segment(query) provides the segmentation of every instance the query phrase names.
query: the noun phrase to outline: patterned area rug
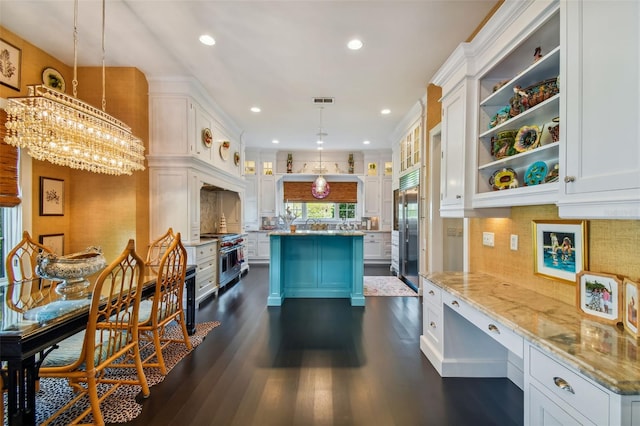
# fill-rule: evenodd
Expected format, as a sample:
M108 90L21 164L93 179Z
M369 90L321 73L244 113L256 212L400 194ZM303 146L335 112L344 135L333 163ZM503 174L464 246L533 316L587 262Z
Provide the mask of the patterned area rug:
M417 293L411 288L398 278L394 276L364 276L364 296L417 296Z
M102 413L105 423L124 423L132 420L141 413L143 407L134 400L141 390L140 386L121 386L101 403ZM73 397L73 391L64 379L42 378L40 382L40 389L37 394L36 407L36 424L41 424ZM183 343L172 343L163 350L163 354L168 374L174 366L190 352ZM203 341L206 335L221 324L217 321L197 324L195 334L190 337L193 350ZM70 421L89 406L87 397L57 418L53 425L68 425ZM164 377L157 368L145 368L145 374L150 387L163 381ZM168 337L179 339L183 337L178 324L174 323L167 327L166 333ZM123 373L121 368L113 372L113 377L124 378L127 373ZM100 385L99 390L100 395L108 389L107 385ZM93 422L93 417L90 415L84 418L83 422ZM6 414L3 424L7 424ZM146 354L142 352L143 360ZM135 377L135 367L132 372Z

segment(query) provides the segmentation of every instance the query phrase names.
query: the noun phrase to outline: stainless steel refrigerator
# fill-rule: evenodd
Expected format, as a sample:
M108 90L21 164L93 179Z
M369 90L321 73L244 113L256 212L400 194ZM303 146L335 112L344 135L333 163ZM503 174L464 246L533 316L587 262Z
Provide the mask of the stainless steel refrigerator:
M395 215L394 228L399 231L399 255L398 276L411 287L418 291L419 286L418 267L419 263L418 259L419 251L418 243L419 239L419 214L418 210L419 206L419 187L416 185L411 187L398 189L394 194L394 201L395 205L394 212Z

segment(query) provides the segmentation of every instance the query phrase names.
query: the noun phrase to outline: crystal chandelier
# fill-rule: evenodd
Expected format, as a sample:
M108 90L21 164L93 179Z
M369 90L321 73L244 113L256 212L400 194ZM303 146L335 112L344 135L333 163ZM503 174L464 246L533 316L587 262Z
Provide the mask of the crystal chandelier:
M77 22L78 0L74 1L74 64L73 97L42 85L29 85L27 96L9 98L6 107L7 117L5 142L13 146L27 149L28 154L38 160L46 160L54 164L87 171L112 175L131 174L135 171L144 170L144 147L140 139L132 135L131 130L126 124L106 113L105 86L105 50L104 46L105 0L102 4L102 111L77 99Z

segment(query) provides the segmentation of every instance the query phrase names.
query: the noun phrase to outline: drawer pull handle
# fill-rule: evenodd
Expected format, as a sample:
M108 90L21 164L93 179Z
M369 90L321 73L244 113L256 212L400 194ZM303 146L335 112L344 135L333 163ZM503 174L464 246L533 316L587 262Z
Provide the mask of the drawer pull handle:
M489 324L488 327L489 331L493 332L497 334L500 334L500 330L499 329L496 325L492 324Z
M554 381L555 385L559 387L560 389L564 390L573 394L575 394L575 392L572 387L568 382L563 379L559 377L554 377Z
M429 295L434 296L435 294L436 293L432 290L430 290L429 293Z
M459 307L459 305L458 301L455 300L451 302L452 305L456 307Z
M429 326L435 329L436 327L436 323L432 321L432 323L431 321L429 325L431 325Z

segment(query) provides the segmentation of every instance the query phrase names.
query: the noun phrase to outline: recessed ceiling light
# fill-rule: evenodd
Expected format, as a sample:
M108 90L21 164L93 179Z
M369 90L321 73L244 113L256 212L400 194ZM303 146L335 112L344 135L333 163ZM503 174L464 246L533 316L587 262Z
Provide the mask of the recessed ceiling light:
M381 110L381 114L385 115L390 114L391 110L389 109L385 109L387 108Z
M323 150L323 147L322 146L318 146L317 149L318 150Z
M365 140L364 142L363 140L363 144L368 145L370 144L370 141L369 140Z
M322 144L325 143L321 140L317 140L317 144Z
M199 37L199 41L203 44L208 45L206 46L211 46L215 45L215 39L211 36L207 34L204 34Z
M272 143L274 144L278 144L279 142L279 141L274 139L273 141L272 139Z
M358 50L363 47L363 43L361 40L357 39L353 39L349 41L347 45L349 49L354 50Z
M256 106L252 107L251 106L250 110L255 113L261 112L261 108L260 108Z

